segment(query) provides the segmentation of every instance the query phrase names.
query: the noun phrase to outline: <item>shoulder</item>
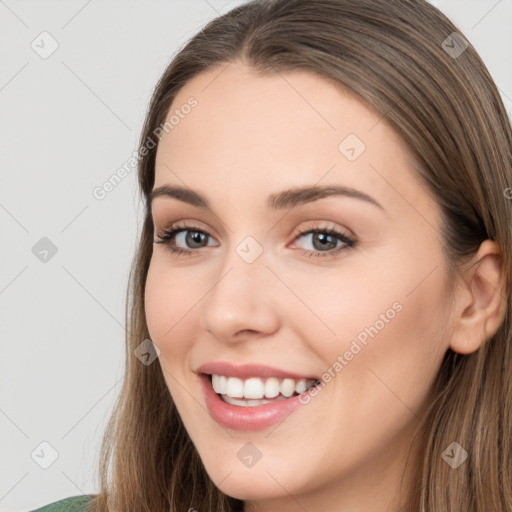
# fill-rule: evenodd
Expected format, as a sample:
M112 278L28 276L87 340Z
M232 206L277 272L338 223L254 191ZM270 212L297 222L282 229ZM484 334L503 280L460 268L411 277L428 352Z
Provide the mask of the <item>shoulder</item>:
M89 503L93 497L92 495L81 495L70 497L54 502L32 511L30 512L87 512Z

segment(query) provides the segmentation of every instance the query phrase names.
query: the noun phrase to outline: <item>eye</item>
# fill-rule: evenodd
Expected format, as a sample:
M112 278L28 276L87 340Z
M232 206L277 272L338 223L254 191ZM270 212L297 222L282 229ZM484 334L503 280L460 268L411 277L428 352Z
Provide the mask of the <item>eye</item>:
M304 254L311 256L331 256L345 250L352 248L355 244L355 240L335 229L331 227L316 227L314 228L300 231L294 235L296 240L302 238L307 239L312 247L312 249L306 249ZM337 242L341 242L340 246Z
M184 224L175 224L157 236L158 240L153 243L164 244L172 254L179 255L190 255L200 249L208 246L207 240L212 237L203 230L196 226ZM332 256L342 251L352 248L356 244L355 240L335 229L331 227L318 227L300 231L294 234L294 240L308 237L314 249L304 249L304 255L313 256ZM178 244L186 246L184 247L178 246ZM340 241L341 245L337 245Z
M188 254L195 252L194 249L205 247L204 242L211 236L196 226L184 224L175 224L157 236L158 240L153 243L163 244L174 254ZM177 246L176 242L186 245L190 243L191 249L184 248Z

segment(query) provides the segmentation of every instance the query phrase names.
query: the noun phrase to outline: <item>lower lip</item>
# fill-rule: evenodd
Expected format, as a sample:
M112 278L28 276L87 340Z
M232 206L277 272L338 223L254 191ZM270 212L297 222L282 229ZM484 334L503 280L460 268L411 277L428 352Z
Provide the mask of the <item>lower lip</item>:
M212 386L209 376L203 374L199 375L203 392L208 410L211 416L217 423L226 428L242 431L255 431L267 428L283 420L296 409L304 404L299 400L301 394L287 399L257 406L252 406L246 407L233 405L226 402L216 393Z

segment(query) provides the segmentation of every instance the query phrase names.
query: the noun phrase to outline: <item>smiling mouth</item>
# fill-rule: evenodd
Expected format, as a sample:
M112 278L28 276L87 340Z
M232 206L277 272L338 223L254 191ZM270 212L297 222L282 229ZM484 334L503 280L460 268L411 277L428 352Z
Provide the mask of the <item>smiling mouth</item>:
M287 378L281 379L273 377L265 378L253 377L245 379L241 379L237 377L213 374L203 374L208 378L214 390L224 402L237 406L248 407L252 407L272 403L294 397L306 392L312 388L320 384L320 379L297 379Z

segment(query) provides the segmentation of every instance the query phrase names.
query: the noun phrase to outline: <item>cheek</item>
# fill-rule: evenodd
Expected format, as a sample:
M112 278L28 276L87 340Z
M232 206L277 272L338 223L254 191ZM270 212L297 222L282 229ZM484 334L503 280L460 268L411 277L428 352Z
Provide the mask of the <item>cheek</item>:
M385 332L389 326L401 313L401 296L396 281L393 287L383 284L382 273L375 277L362 265L356 265L351 263L337 269L325 269L325 272L313 271L305 278L303 273L282 271L283 279L299 300L289 297L280 304L282 316L297 331L297 337L307 343L313 344L315 350L321 357L327 367L335 362L338 356L353 347L353 353L358 350L353 344L355 339L362 348L371 338L370 332Z
M364 301L359 303L362 308L352 307L346 316L347 334L341 339L338 354L344 354L343 375L343 394L354 397L354 407L359 403L367 402L363 408L368 419L373 413L382 418L395 418L396 423L410 419L412 413L420 415L448 345L443 327L446 305L442 290L444 276L439 269L416 289L407 282L415 283L417 279L407 279L401 282L397 281L392 289L380 288L373 292L371 304L363 306Z
M186 278L186 273L177 271L159 260L159 258L154 258L151 262L148 271L145 288L145 308L147 325L151 338L164 354L171 352L175 355L185 351L188 345L187 340L195 339L186 331L195 313L194 305L199 303L202 296L195 286L190 286L190 282Z
M292 322L300 331L301 339L315 341L314 350L324 363L324 379L334 384L330 389L345 403L353 397L370 402L377 410L393 401L402 407L394 393L413 408L420 407L436 375L443 356L448 346L446 332L443 326L445 321L446 299L442 291L446 277L440 255L436 254L422 261L418 257L400 261L391 257L382 259L380 264L357 268L347 268L337 277L317 275L314 281L298 279L287 281L299 297L310 307L310 311L296 309ZM410 261L416 261L418 265L411 265Z

